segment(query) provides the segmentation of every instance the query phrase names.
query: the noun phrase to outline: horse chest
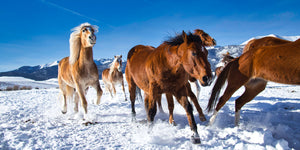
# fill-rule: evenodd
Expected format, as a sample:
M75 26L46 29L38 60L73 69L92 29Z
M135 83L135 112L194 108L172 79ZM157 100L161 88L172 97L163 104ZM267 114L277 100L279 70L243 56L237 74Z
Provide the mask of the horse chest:
M161 90L165 92L173 92L180 88L186 84L186 80L187 78L186 74L182 73L172 74L171 75L169 71L167 72L162 72L159 77L157 81L158 85L159 85Z

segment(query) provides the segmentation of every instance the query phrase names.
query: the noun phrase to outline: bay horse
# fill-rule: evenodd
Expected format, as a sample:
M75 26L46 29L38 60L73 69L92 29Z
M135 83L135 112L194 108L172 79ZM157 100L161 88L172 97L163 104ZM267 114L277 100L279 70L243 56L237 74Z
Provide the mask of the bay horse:
M127 101L127 100L125 92L123 76L122 69L122 55L118 56L114 56L114 59L112 63L110 64L110 68L105 69L102 73L102 79L104 83L105 87L109 92L112 98L114 97L113 94L116 95L116 91L115 86L117 84L121 84L122 86L123 94L124 92L125 101Z
M195 29L193 34L196 35L200 36L202 42L204 46L208 47L209 46L216 46L216 40L213 38L207 33L200 29ZM200 91L200 86L197 80L194 78L190 76L189 79L189 80L192 85L193 83L196 88L196 93L197 91L196 95L197 99L199 99Z
M239 124L240 115L240 111L243 105L244 105L253 99L257 95L264 90L268 81L286 84L291 84L300 85L300 63L298 59L300 58L300 40L293 42L270 37L260 39L251 41L245 47L243 51L244 53L239 57L230 62L223 70L220 74L212 90L212 93L207 106L208 111L212 111L216 104L220 91L226 80L228 83L224 93L220 98L218 103L210 120L210 126L214 121L218 112L226 102L227 102L234 92L244 85L245 87L245 91L235 102L235 125Z
M186 84L188 84L187 87L189 95L188 97L190 98L195 106L197 111L198 111L200 120L202 121L206 121L206 119L198 102L199 97L200 93L200 86L196 78L189 76L189 82L191 82ZM199 36L202 42L203 46L215 46L217 41L208 34L202 30L200 29L195 29L193 34ZM169 108L172 107L173 103L174 103L173 96L166 93L166 97L169 105L170 104L172 105L170 106L169 107ZM196 87L196 89L197 93L195 98L195 96L191 89L191 87L190 83L195 85ZM164 112L161 105L161 100L160 98L157 102L160 112ZM171 124L175 124L174 120L173 119L173 113L170 113L169 122ZM207 51L205 47L203 48ZM153 48L154 50L154 47Z
M226 65L232 60L235 58L229 55L231 54L228 52L225 54L223 54L223 57L221 61L222 63L222 65L216 68L215 71L215 75L218 77L221 72Z
M91 86L96 89L97 93L97 98L95 102L98 105L100 101L102 94L103 93L99 83L99 77L97 67L93 59L93 51L92 49L96 42L96 38L95 34L99 28L97 26L87 23L83 23L73 29L69 39L70 47L70 56L64 58L59 62L58 71L58 81L60 90L63 96L63 103L62 112L64 115L67 111L67 99L74 96L74 100L75 104L74 111L78 113L78 102L80 97L82 108L83 106L85 116L87 113L87 103L85 95L89 86Z
M190 127L193 132L192 141L194 143L200 143L200 140L195 120L193 114L193 110L192 106L187 99L188 94L187 85L189 75L199 80L202 85L205 86L209 85L212 78L212 74L210 69L210 65L207 59L208 53L203 44L199 36L191 34L192 33L186 34L183 30L182 34L172 38L164 42L158 47L153 50L151 46L138 45L134 47L128 52L127 61L127 65L125 71L126 79L128 83L129 90L132 110L132 119L135 120L136 113L135 110L135 100L136 88L137 86L143 90L145 95L144 102L147 115L148 124L152 126L157 109L156 104L163 93L168 93L174 95L183 108L185 109ZM174 111L170 107L169 110Z

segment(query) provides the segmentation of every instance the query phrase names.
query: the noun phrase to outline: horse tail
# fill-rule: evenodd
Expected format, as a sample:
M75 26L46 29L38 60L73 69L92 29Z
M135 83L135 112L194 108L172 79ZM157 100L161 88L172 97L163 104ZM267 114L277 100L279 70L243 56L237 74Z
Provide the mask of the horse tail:
M207 108L208 112L211 112L212 110L212 108L214 108L217 102L217 100L219 96L221 89L225 83L225 81L226 81L230 71L230 69L233 63L239 59L236 59L227 64L220 74L219 75L214 86L212 90L211 96L209 100Z

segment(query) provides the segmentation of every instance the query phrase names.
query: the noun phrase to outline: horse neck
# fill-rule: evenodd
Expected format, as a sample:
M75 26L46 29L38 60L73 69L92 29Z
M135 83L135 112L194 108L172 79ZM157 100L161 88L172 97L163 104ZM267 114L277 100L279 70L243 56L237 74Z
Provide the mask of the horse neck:
M79 63L81 64L85 63L84 64L91 62L89 63L93 63L93 54L92 47L86 47L88 48L81 47L79 58Z
M178 46L170 46L166 44L157 48L159 53L160 53L160 58L164 58L159 60L163 61L165 61L160 63L165 64L167 65L171 68L177 70L181 67L183 66L181 65L180 64L180 58L178 56L177 52Z

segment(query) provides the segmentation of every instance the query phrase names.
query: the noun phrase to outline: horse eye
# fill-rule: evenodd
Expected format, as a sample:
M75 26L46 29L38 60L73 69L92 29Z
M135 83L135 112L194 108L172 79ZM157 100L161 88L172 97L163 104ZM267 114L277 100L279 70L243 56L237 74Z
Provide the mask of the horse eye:
M85 29L81 32L85 32L87 30Z
M196 52L192 52L192 56L196 56L198 54Z

